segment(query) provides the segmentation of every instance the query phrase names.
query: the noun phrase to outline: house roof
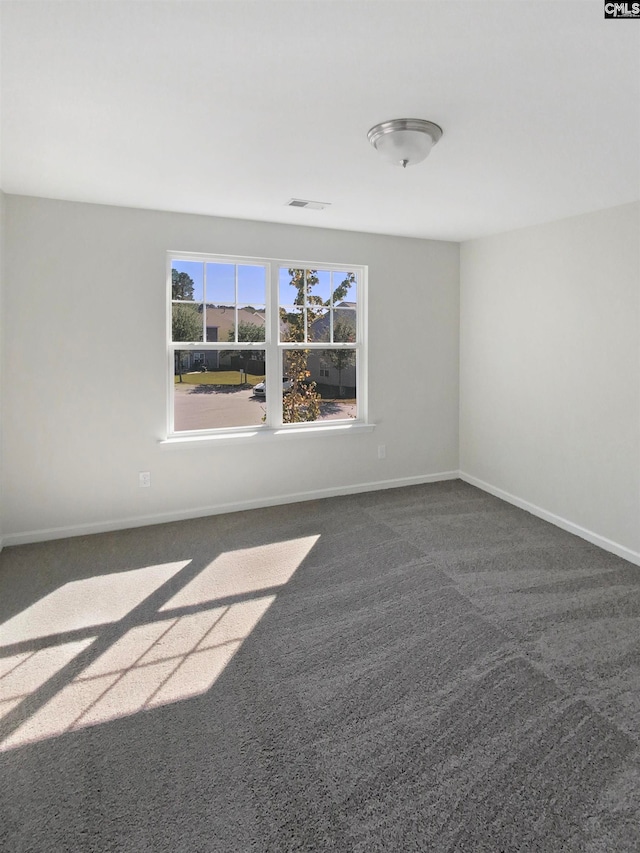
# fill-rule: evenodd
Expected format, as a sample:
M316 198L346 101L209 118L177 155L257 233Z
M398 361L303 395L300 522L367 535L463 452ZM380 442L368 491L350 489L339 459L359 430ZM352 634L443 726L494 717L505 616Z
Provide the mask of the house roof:
M224 341L228 339L228 334L235 325L235 313L233 308L210 306L206 306L206 322L207 328L213 327L218 329L217 340ZM238 308L238 323L252 323L259 326L265 326L265 316L263 312L249 310L245 308Z

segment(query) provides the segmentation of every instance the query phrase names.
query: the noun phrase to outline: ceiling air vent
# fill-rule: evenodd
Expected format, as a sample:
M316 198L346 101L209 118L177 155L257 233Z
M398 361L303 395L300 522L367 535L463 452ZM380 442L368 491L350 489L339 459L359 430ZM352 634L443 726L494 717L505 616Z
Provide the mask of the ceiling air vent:
M314 210L321 210L331 205L329 203L298 199L290 199L286 204L286 206L311 209Z

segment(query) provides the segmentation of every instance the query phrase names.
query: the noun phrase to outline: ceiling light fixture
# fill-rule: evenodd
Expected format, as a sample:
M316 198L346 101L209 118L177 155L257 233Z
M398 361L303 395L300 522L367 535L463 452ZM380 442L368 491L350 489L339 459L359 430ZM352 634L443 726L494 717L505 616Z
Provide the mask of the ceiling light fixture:
M432 147L441 138L443 131L438 125L426 120L405 118L386 121L376 125L369 130L368 135L369 141L385 160L396 165L400 165L404 168L409 165L414 165L424 160L428 155Z

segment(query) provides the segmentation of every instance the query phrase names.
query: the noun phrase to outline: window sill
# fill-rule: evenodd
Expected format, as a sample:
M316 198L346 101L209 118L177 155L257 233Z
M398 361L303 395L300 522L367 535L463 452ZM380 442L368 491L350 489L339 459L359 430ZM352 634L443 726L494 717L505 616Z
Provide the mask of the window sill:
M320 436L342 436L360 434L371 432L375 429L375 424L361 423L341 423L337 424L306 425L302 426L293 425L275 429L263 428L247 431L232 431L199 435L172 436L159 441L160 446L164 448L192 448L202 446L216 446L246 443L282 441L297 438Z

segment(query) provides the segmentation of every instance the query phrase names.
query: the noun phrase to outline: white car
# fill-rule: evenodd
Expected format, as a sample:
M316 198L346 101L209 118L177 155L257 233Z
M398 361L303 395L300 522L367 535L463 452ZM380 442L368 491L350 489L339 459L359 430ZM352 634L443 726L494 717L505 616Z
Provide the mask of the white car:
M259 396L266 397L266 381L262 381L254 386L253 392L255 396ZM282 379L282 388L283 392L287 391L291 389L293 384L291 379L285 376Z

